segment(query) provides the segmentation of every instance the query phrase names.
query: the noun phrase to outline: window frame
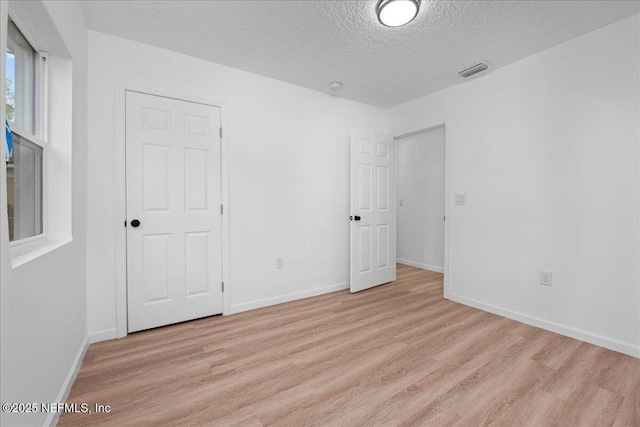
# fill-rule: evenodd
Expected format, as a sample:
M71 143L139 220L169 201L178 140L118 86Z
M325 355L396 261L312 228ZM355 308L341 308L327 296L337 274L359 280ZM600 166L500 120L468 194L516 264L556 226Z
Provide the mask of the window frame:
M49 244L48 234L49 230L48 223L48 143L48 124L47 120L48 114L48 66L47 62L48 54L39 48L39 43L34 43L34 39L30 34L30 26L21 18L20 14L10 8L7 21L12 20L38 56L35 69L34 112L34 124L35 134L28 131L15 124L10 122L11 132L42 148L42 183L41 187L42 201L40 208L42 219L42 229L40 234L17 240L10 241L9 246L12 253L12 257L21 255ZM3 52L6 58L7 52Z

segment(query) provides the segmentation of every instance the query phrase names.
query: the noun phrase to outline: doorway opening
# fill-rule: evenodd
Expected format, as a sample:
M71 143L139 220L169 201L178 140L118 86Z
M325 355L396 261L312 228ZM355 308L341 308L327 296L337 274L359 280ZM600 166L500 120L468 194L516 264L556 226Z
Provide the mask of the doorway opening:
M446 221L448 192L447 167L447 142L446 127L442 125L404 135L396 138L397 150L397 253L396 259L398 263L420 268L445 275L447 262ZM447 281L445 276L444 298L448 298Z

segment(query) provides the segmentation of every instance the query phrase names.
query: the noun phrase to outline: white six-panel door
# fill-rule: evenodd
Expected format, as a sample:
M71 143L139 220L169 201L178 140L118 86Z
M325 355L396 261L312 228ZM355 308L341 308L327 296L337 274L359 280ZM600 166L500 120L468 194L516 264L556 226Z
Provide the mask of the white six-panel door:
M132 332L216 314L222 313L222 267L220 115L220 108L206 105L128 91L126 95L127 265L128 313L128 331Z
M350 287L352 293L396 280L396 184L395 145L392 138L368 137L352 134L351 141L351 221Z

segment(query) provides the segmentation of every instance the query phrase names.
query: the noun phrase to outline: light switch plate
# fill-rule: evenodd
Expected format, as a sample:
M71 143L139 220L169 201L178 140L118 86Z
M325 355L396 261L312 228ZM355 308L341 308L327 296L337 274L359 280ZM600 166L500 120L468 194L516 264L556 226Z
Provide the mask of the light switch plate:
M466 193L458 193L454 194L454 204L457 205L466 205Z

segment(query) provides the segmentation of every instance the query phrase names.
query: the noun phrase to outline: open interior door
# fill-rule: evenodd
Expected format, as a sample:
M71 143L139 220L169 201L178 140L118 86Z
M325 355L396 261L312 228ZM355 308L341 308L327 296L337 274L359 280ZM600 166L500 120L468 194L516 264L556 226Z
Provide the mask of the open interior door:
M395 143L391 137L364 136L353 132L351 138L351 201L350 254L350 289L353 293L396 280L396 180Z

